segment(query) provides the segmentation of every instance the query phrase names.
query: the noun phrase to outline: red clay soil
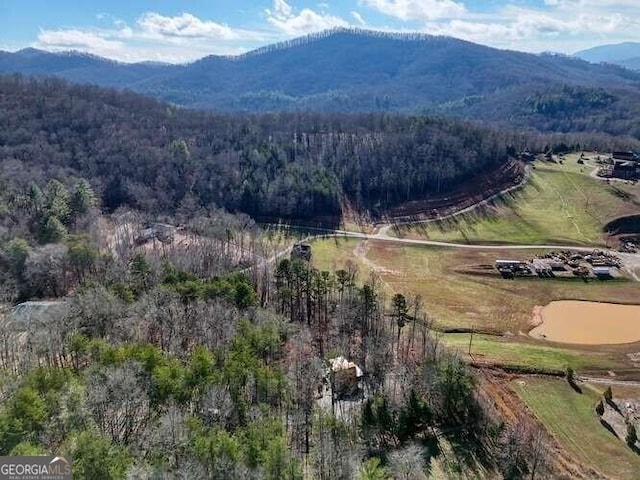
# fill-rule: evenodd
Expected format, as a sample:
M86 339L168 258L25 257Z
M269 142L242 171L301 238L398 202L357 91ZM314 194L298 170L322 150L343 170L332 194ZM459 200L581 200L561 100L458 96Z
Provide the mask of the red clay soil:
M414 217L419 215L421 219L438 218L474 205L498 193L503 190L520 183L525 176L525 166L521 161L510 160L496 170L482 174L461 184L447 194L434 196L417 201L411 201L389 209L385 212L387 216L394 219Z

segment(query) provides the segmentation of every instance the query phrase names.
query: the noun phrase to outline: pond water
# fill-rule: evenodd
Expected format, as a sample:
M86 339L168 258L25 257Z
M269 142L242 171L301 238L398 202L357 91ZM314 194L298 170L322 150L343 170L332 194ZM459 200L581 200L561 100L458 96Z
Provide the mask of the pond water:
M596 345L601 344L618 344L631 343L640 341L640 305L625 305L594 302L565 300L552 302L539 311L542 323L528 333L533 337L563 343Z

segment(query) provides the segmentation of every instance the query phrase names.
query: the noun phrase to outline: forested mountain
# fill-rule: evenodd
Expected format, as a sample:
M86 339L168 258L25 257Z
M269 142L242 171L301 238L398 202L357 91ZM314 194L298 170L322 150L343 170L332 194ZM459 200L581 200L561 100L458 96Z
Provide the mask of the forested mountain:
M0 77L0 157L3 175L11 177L13 183L25 189L33 181L42 186L51 178L81 177L88 179L101 195L105 208L112 210L125 204L147 212L172 212L184 205L216 205L262 218L339 219L343 200L378 214L391 206L445 194L471 178L501 169L513 153L526 149L536 151L579 144L611 148L613 139L595 135L551 138L533 134L517 134L479 126L466 121L377 114L348 115L293 113L236 116L184 110L135 94L89 86L75 86L58 79L37 80L16 76ZM629 149L631 140L621 140L616 144Z
M59 80L38 81L16 77L2 77L0 81L0 153L3 169L21 172L23 187L32 179L44 183L46 179L74 175L89 178L103 194L104 205L112 210L125 203L143 210L161 212L173 210L183 202L212 203L256 216L294 218L339 217L342 197L347 196L357 205L380 208L435 193L444 192L476 173L498 168L507 158L505 144L496 132L464 122L377 115L341 116L290 114L239 117L186 111L133 94L87 86L71 86Z
M624 66L631 69L640 70L640 43L636 42L624 42L624 43L604 45L599 46L577 52L574 55L587 61L595 63L609 63Z
M609 120L615 118L626 122L640 113L640 75L612 65L595 65L575 58L553 55L535 55L491 48L452 38L423 35L404 35L354 30L334 30L268 47L236 57L211 56L186 65L122 64L83 54L55 54L29 49L0 55L0 72L59 76L73 81L130 89L184 106L238 112L291 111L441 113L563 131L609 129ZM582 103L579 110L566 113L583 117L581 126L565 122L560 125L551 124L531 105L541 96L566 97L566 87L590 93L604 87L611 100L607 105ZM612 133L619 133L620 125L611 127Z
M618 62L618 64L627 68L640 71L640 56L628 59Z

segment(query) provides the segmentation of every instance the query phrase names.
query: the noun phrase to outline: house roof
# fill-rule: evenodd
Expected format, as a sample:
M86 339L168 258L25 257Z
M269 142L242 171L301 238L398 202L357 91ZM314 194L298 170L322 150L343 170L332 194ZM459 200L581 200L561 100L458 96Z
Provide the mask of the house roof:
M7 323L11 325L14 330L19 331L24 331L37 324L46 324L53 317L67 314L69 306L67 302L63 301L29 301L18 304L7 317Z
M355 363L348 361L344 356L340 356L329 360L331 367L331 371L335 372L343 370L347 370L355 367L356 377L362 377L363 373L361 369Z

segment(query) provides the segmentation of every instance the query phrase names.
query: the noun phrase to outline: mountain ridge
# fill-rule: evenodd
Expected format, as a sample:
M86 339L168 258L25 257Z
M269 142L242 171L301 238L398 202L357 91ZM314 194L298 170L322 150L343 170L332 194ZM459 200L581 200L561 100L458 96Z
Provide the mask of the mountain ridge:
M621 43L601 45L576 52L574 56L593 63L609 63L617 65L627 66L629 62L634 60L638 61L640 58L640 42L623 42Z
M211 55L187 64L174 65L141 63L119 63L93 56L30 51L0 54L0 73L18 73L41 76L54 75L73 82L128 89L185 107L232 112L306 111L337 112L391 112L415 114L442 114L496 122L509 122L539 128L543 122L530 120L547 114L531 107L538 97L565 96L570 91L576 95L570 101L575 104L577 98L599 96L597 90L602 89L620 105L617 114L622 119L635 117L640 104L640 75L620 66L592 64L584 60L563 55L540 55L497 49L450 37L347 29L335 29L267 46L236 56ZM585 109L578 105L581 114L590 118L610 115L603 107Z

